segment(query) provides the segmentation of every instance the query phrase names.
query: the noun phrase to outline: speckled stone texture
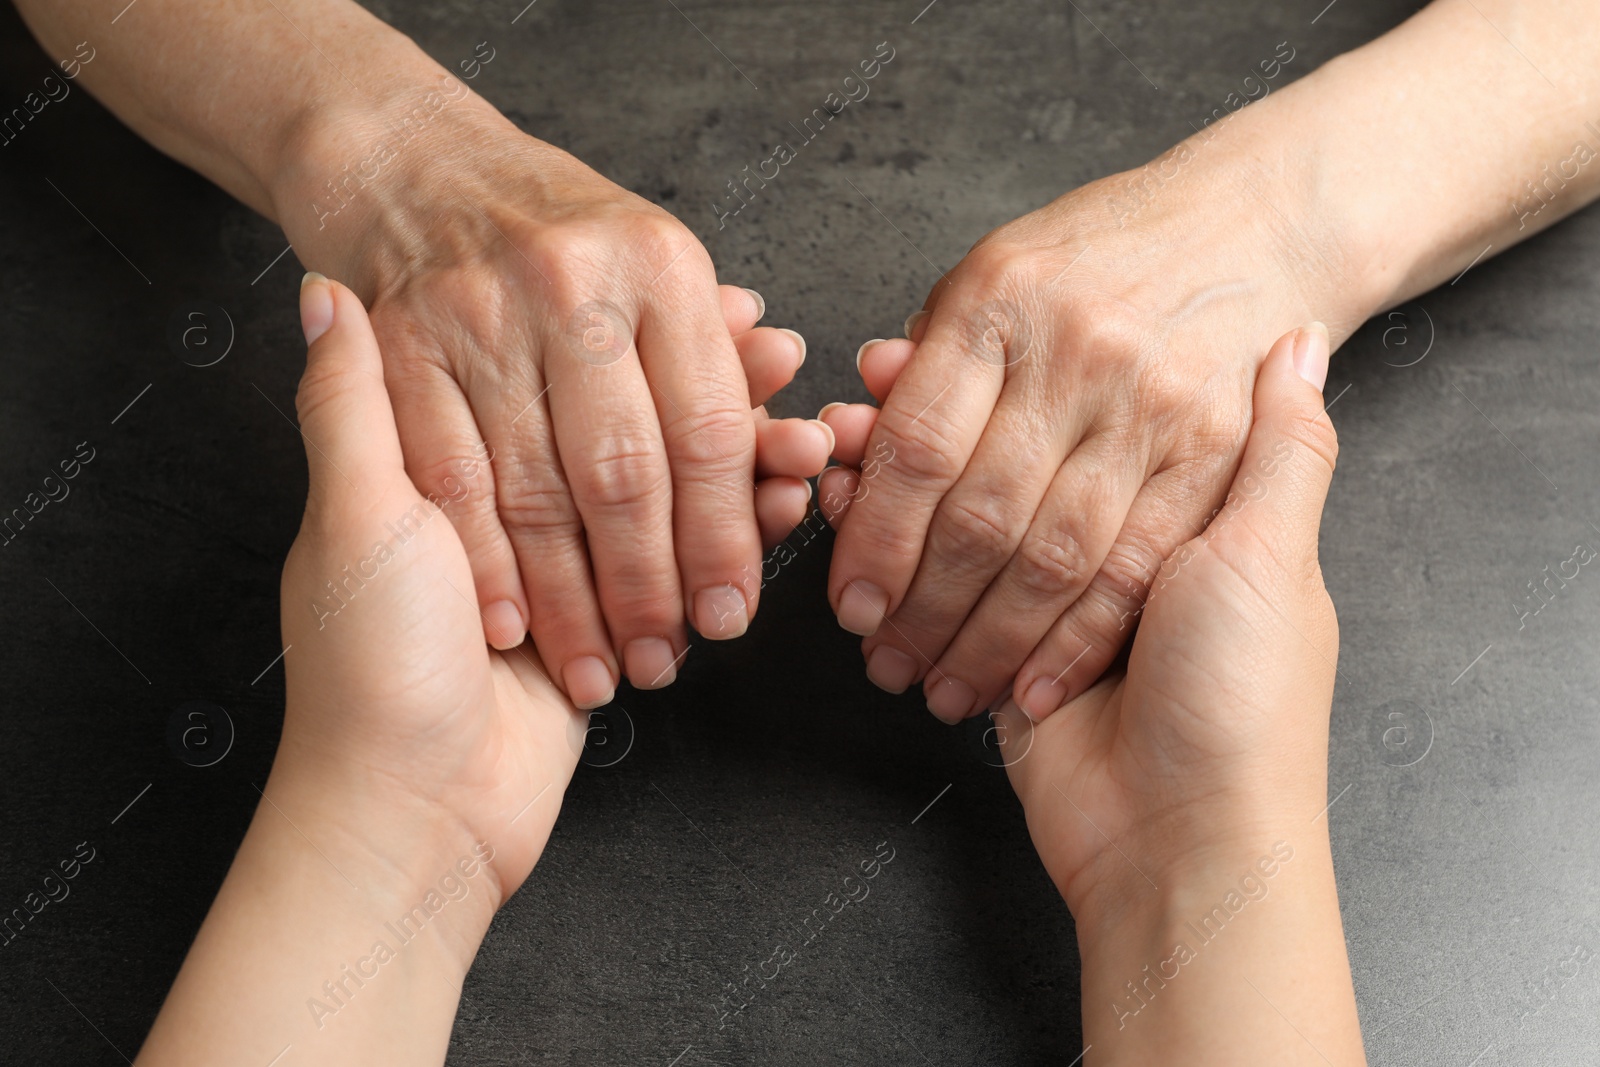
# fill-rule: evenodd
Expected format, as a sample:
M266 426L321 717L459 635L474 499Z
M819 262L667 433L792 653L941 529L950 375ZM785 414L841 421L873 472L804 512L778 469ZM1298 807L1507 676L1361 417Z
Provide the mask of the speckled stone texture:
M141 143L78 90L0 150L1 508L14 506L85 439L96 452L62 499L0 551L6 625L0 674L0 910L8 910L83 839L98 851L71 889L0 953L0 1061L116 1064L138 1047L241 837L270 764L282 708L276 584L306 488L300 440L286 418L303 352L293 302L300 271L277 229ZM1333 723L1329 812L1357 989L1372 1062L1397 1065L1591 1064L1600 1041L1600 963L1570 971L1574 946L1600 951L1596 696L1600 579L1586 570L1520 630L1514 606L1541 571L1600 541L1596 344L1600 215L1590 210L1361 332L1336 356L1327 391L1344 448L1323 528L1324 571L1341 615L1343 645ZM463 1065L1067 1064L1081 1048L1074 926L1032 853L1014 796L973 739L865 682L855 641L832 622L823 592L829 540L817 538L770 583L751 635L731 645L698 644L669 691L621 696L636 737L620 763L581 770L538 872L497 918L466 987L449 1061ZM810 361L775 410L808 415L829 399L864 399L851 359L862 339L891 335L937 277L989 229L1088 179L1142 163L1184 135L1282 40L1294 44L1293 77L1397 24L1417 5L1376 0L1284 3L986 0L784 3L539 0L501 4L396 0L373 5L451 68L486 40L496 55L473 85L517 122L683 217L706 241L724 279L763 291L772 321L809 337ZM884 40L896 58L750 205L718 228L726 181L759 160ZM843 914L724 1028L720 1002L882 841L896 857ZM168 718L190 699L223 705L238 730L228 757L207 769L183 765L166 745ZM187 367L167 339L170 323L193 300L224 309L237 339L216 367ZM20 101L49 65L8 8L0 17L0 105Z

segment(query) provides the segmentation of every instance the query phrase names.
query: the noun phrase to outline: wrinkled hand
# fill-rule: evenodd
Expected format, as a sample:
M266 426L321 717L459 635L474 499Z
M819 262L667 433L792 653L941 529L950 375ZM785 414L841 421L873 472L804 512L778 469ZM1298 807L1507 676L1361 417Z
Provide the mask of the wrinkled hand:
M465 547L487 637L498 648L515 647L527 631L562 689L582 708L607 702L623 671L637 687L670 683L687 645L685 619L707 638L742 634L757 606L761 532L756 509L759 436L774 435L802 478L821 470L831 443L824 427L766 422L753 410L804 358L804 343L791 331L754 327L764 307L753 292L718 286L709 255L682 223L559 150L527 136L470 94L441 112L421 136L383 157L383 178L336 201L319 183L328 175L314 164L297 166L279 214L307 267L347 279L370 303L407 470L420 491L455 500L449 515ZM332 171L376 131L354 127L305 150ZM801 490L791 479L781 495L792 501Z
M842 627L861 634L870 678L895 693L922 679L930 710L951 723L1011 696L1039 720L1098 679L1131 635L1158 567L1219 508L1246 438L1255 375L1271 342L1297 323L1324 316L1342 324L1363 316L1330 307L1337 274L1327 253L1285 239L1296 232L1245 186L1277 195L1267 176L1201 143L1192 162L1147 200L1128 192L1136 173L1090 184L988 235L940 283L908 326L909 340L867 342L858 360L866 384L882 403L863 453L880 461L839 532L828 591ZM848 404L823 413L839 437L874 416Z
M1186 542L1157 566L1147 606L1123 673L1109 675L1037 725L1010 700L993 716L996 736L1045 866L1080 922L1116 909L1116 894L1142 875L1130 873L1125 855L1138 854L1142 871L1168 885L1155 868L1204 864L1204 850L1225 851L1227 835L1244 834L1255 848L1261 824L1290 812L1296 830L1325 797L1327 730L1338 649L1337 621L1318 566L1318 529L1338 447L1319 390L1327 369L1327 334L1316 324L1286 335L1270 350L1253 392L1255 421L1225 504L1203 533ZM856 466L872 470L870 408L861 407L844 417L837 447L849 465L828 469L819 484L822 506L839 528L847 530L875 488Z
M1313 364L1313 383L1326 371L1326 335L1318 327L1289 334L1271 350L1255 390L1255 423L1226 503L1211 525L1161 564L1123 676L1106 678L1036 727L1011 703L995 717L1011 753L1008 770L1045 866L1077 917L1114 914L1131 886L1185 884L1184 869L1204 866L1209 854L1256 848L1286 826L1293 841L1305 841L1305 819L1325 802L1328 726L1338 653L1338 623L1318 565L1318 532L1338 446L1318 388L1297 374L1296 365Z
M289 699L280 763L311 782L373 781L400 798L395 806L415 806L439 816L428 821L466 829L468 842L492 841L506 894L525 878L543 846L582 747L588 717L553 683L538 652L527 642L500 652L486 647L464 542L449 517L468 497L423 493L408 476L377 341L358 297L339 284L309 275L301 297L308 336L314 336L297 399L311 473L306 515L285 567L281 598ZM772 542L784 536L803 516L810 494L794 468L796 420L773 421L758 409L759 469L770 473L756 498L756 511ZM793 369L750 362L752 387L769 392L786 383Z

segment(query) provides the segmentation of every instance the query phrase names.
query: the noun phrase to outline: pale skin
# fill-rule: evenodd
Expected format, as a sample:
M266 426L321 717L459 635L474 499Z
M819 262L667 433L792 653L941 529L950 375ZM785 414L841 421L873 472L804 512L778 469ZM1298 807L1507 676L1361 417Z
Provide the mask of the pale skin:
M76 77L135 131L281 225L303 265L348 282L369 306L380 339L407 471L422 491L447 497L449 479L467 483L466 503L449 514L466 547L487 639L499 649L515 647L528 632L558 686L584 708L607 703L623 675L640 688L668 685L687 650L688 625L717 640L740 635L757 608L762 540L756 510L758 423L743 365L755 361L791 374L805 356L804 341L792 331L755 327L761 298L718 283L709 256L688 229L668 213L609 181L562 150L520 131L458 77L476 68L448 72L405 38L349 0L143 0L109 23L125 4L23 0L20 11L49 54L68 59L85 40L95 52ZM810 457L805 474L820 471L832 442L825 425L799 420L767 429ZM791 477L781 484L798 521L806 489ZM466 479L459 470L487 452L493 459Z
M1325 812L1328 727L1338 652L1338 625L1318 564L1318 529L1338 447L1321 395L1329 352L1327 328L1315 323L1282 338L1269 350L1253 388L1254 421L1223 509L1205 532L1182 545L1160 565L1124 672L1113 672L1037 726L1009 699L995 715L995 727L1038 854L1075 918L1081 960L1085 1063L1094 1067L1179 1063L1221 1067L1250 1063L1359 1067L1365 1060L1337 897ZM858 473L840 468L823 477L822 498L847 527L863 500ZM839 446L859 455L871 429L863 420Z
M178 1066L230 1062L439 1064L444 1058L461 984L496 909L529 876L548 838L583 741L586 717L551 684L530 644L505 652L486 648L469 595L470 562L452 526L429 519L382 561L378 574L331 619L304 608L351 559L371 557L398 517L429 507L407 476L375 338L353 292L313 276L301 294L311 350L297 403L303 423L324 445L308 451L311 489L304 521L285 568L282 590L288 688L284 735L257 814L137 1062ZM1166 562L1124 676L1108 678L1037 728L1011 703L996 718L1035 844L1078 924L1087 1064L1364 1063L1322 808L1337 626L1317 564L1317 528L1337 449L1319 390L1327 365L1327 332L1317 324L1284 337L1266 358L1255 392L1256 420L1225 517ZM1204 943L1184 923L1210 921L1219 932ZM1178 941L1193 944L1194 956L1175 963Z
M876 429L871 452L895 457L838 541L828 593L842 626L862 635L869 678L892 692L921 682L931 712L952 723L1011 697L1038 719L1094 682L1127 641L1157 565L1219 505L1248 428L1251 381L1269 342L1298 321L1329 321L1337 345L1363 321L1544 228L1597 195L1600 168L1572 160L1600 101L1600 13L1576 0L1439 0L1398 29L1245 108L1224 99L1193 138L1147 168L1094 182L988 235L930 294L908 342L868 342L859 361L870 386L883 363L912 362ZM685 650L686 622L712 638L736 636L756 609L760 548L753 511L754 418L741 404L740 355L798 361L804 344L785 331L722 329L714 274L704 250L679 222L550 145L520 132L413 45L348 0L143 1L104 34L116 0L18 4L51 54L69 57L79 41L104 41L79 77L133 128L283 225L303 263L347 279L374 307L410 473L432 492L487 443L495 454L456 513L491 642L507 648L528 628L562 688L587 708L608 701L623 674L639 686L667 684ZM1265 44L1257 87L1294 71L1293 43ZM828 438L820 426L787 431L819 450ZM847 406L824 412L830 428L857 416Z
M863 454L889 456L839 532L828 591L842 626L862 635L869 678L894 693L920 682L931 712L952 723L1011 698L1038 720L1091 687L1128 641L1160 564L1219 508L1247 439L1255 374L1272 341L1299 322L1326 321L1336 347L1371 316L1448 281L1593 200L1600 191L1600 66L1600 7L1575 0L1437 0L1399 28L1284 87L1307 61L1265 39L1251 105L1218 101L1222 118L1194 115L1197 134L1144 168L1093 182L985 236L931 293L902 340L868 341L859 358L861 374L883 409L833 404L821 414L843 440L873 425Z
M377 341L358 297L349 289L312 274L302 289L302 316L311 345L296 405L309 443L310 493L302 527L286 562L281 591L287 694L283 735L264 796L227 878L140 1056L141 1064L267 1063L289 1044L298 1063L438 1064L442 1061L462 981L495 909L528 877L548 837L584 740L588 719L553 683L531 642L500 652L485 645L467 553L459 533L408 477ZM779 536L793 524L783 494L756 497L761 521ZM795 478L795 456L767 447L757 464L777 477ZM354 565L365 577L331 614L328 587ZM389 929L432 893L439 906L415 928ZM769 391L789 379L765 377ZM393 958L373 952L381 940Z

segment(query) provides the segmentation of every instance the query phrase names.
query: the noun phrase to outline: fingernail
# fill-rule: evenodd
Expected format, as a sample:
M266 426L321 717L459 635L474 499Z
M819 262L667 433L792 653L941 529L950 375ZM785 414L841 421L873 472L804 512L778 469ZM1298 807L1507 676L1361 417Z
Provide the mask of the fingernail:
M756 301L758 309L756 317L757 323L764 316L766 308L766 304L764 299L760 293L744 286L744 290Z
M508 600L499 600L486 607L482 613L486 637L491 647L502 651L514 648L521 644L526 632L526 622L521 612L514 603Z
M793 329L785 328L780 328L780 332L787 334L793 338L799 346L800 352L797 368L804 365L807 351L807 344L803 336Z
M809 508L809 506L814 497L814 489L812 483L808 480L803 480L803 483L807 491L808 496L807 503Z
M842 628L861 636L870 636L876 632L885 616L889 597L876 585L866 581L851 581L845 587L840 596L837 618Z
M1033 721L1038 722L1058 709L1065 700L1066 688L1057 681L1046 678L1038 678L1025 692L1021 705L1022 709Z
M727 639L736 638L746 632L749 624L748 607L742 593L734 586L730 584L700 590L694 597L695 615L695 627L703 636L713 639Z
M884 339L872 339L859 346L856 358L856 364L859 374L863 356L868 347L881 342Z
M635 688L646 690L661 688L671 684L677 677L677 656L670 641L660 637L644 637L628 642L623 651L624 668L631 683Z
M828 454L831 456L836 447L836 438L834 432L828 424L819 418L808 420L811 424L818 426L826 435L828 439Z
M819 411L816 417L819 419L825 419L828 413L837 408L842 408L848 406L843 402L830 402L822 407Z
M917 671L916 662L898 649L885 645L880 645L872 651L867 660L866 671L869 680L880 689L893 694L903 693L915 679Z
M312 344L331 327L334 315L334 307L332 290L325 277L318 272L308 272L303 276L300 297L300 307L303 330L307 345Z
M613 699L615 688L609 669L602 660L594 656L580 656L568 662L562 670L562 678L569 697L579 710L588 710L607 704Z
M912 339L914 330L925 319L930 316L931 312L925 309L916 311L905 320L904 327L904 336L908 339Z
M953 725L962 721L970 714L977 699L976 691L960 680L946 676L942 676L926 687L926 700L929 711L943 722Z
M1330 342L1327 327L1322 322L1314 322L1296 331L1294 343L1293 360L1296 370L1302 378L1321 391L1326 381L1330 351Z

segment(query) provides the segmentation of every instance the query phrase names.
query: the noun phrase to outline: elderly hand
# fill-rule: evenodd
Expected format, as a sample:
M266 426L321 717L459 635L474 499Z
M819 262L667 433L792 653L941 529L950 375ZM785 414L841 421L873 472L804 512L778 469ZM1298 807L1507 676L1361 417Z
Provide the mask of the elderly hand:
M708 254L687 228L663 210L610 182L566 153L525 135L480 99L443 77L438 113L403 142L368 109L327 117L305 138L275 193L278 213L303 263L349 280L370 303L407 470L421 492L464 498L449 514L464 544L487 636L497 648L514 648L529 631L555 682L582 708L609 701L622 672L641 688L670 683L687 645L685 619L708 638L742 634L757 606L761 532L756 509L759 435L772 435L800 478L820 472L831 444L826 428L801 422L768 424L751 408L792 376L805 354L794 331L754 328L764 306L756 294L718 285ZM363 180L325 183L341 162L356 162ZM802 490L790 479L782 494L792 503Z
M1100 677L1130 636L1158 567L1219 508L1244 446L1256 373L1271 342L1297 323L1329 315L1341 335L1370 312L1365 291L1345 284L1334 241L1306 221L1320 245L1304 244L1276 211L1308 216L1291 186L1256 161L1247 136L1205 132L1149 171L1170 176L1153 193L1139 171L1091 183L983 238L907 323L910 340L868 341L857 360L868 386L882 403L865 452L885 459L837 537L828 590L842 627L859 634L872 681L895 693L921 679L932 713L952 723L1012 696L1029 715L1041 719ZM847 407L824 414L838 434L866 415Z

